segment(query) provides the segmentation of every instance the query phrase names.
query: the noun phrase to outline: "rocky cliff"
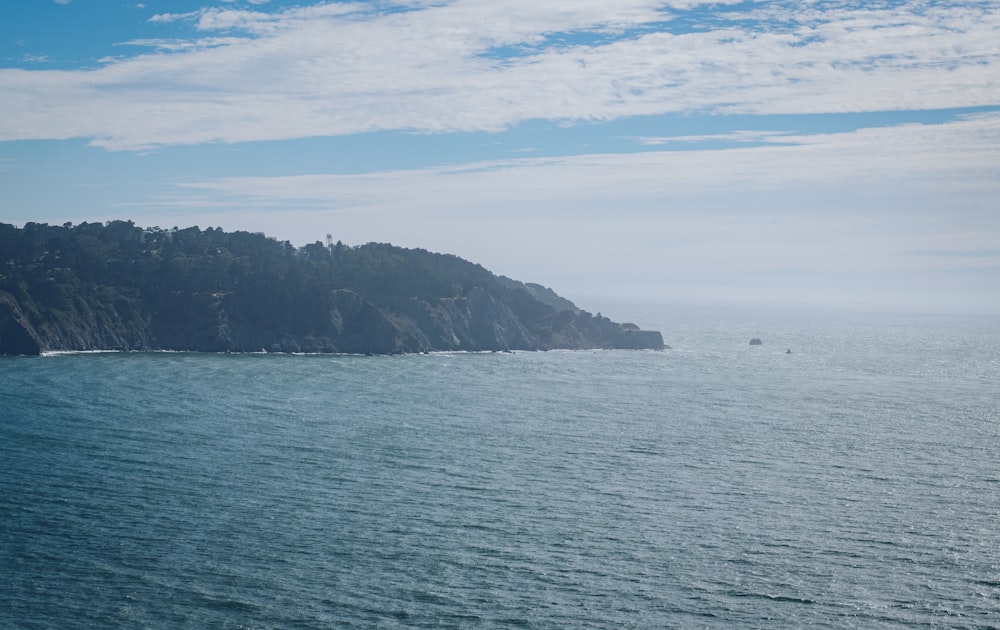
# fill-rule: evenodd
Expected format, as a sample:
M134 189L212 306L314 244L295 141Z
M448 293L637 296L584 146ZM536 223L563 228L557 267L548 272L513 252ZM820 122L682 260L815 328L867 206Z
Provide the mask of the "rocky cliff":
M381 354L435 351L490 351L600 348L662 349L662 335L589 314L546 288L495 276L481 267L455 257L379 244L356 247L316 245L298 249L259 235L194 229L155 232L117 222L56 227L32 224L22 229L0 224L0 264L8 257L0 277L0 354L34 354L49 350L142 350L312 352Z
M0 291L0 355L36 355L40 353L42 341L24 316L16 301L12 296Z

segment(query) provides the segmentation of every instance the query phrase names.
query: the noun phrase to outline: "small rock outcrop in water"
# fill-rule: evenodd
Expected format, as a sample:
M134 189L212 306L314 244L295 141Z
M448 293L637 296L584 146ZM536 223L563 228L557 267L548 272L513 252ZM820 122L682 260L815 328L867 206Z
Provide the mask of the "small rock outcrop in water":
M757 338L753 338L749 341L749 345L754 346L758 345L762 345L762 343L761 339Z
M386 354L450 350L489 351L604 348L664 349L662 334L587 313L546 287L503 278L458 257L373 243L355 247L315 243L299 249L259 234L211 229L143 229L128 221L57 226L29 223L22 228L0 223L0 354L35 354L49 350L143 350L311 352Z

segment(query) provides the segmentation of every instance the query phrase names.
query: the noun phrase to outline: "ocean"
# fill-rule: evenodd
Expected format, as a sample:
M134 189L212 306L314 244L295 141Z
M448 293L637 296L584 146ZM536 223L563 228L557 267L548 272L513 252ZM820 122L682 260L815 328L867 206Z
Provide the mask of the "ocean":
M677 306L641 308L631 320L663 332L670 351L576 351L378 356L97 353L0 358L0 628L1000 628L1000 321L995 317L714 309Z

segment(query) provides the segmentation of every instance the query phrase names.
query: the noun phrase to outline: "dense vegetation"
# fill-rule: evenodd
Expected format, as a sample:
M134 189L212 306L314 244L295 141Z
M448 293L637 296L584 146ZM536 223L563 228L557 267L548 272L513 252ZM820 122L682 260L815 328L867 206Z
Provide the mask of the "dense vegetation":
M129 220L104 223L0 225L0 352L27 334L42 349L163 349L231 351L409 352L431 350L498 350L524 348L648 346L633 329L580 311L547 289L495 276L482 267L452 256L373 243L361 246L311 244L301 248L255 233L193 227L181 229L140 228Z

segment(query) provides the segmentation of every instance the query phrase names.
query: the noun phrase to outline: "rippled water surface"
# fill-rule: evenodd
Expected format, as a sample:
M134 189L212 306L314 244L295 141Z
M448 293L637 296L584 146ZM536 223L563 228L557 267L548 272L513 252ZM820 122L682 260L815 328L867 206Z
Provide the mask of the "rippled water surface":
M1000 628L1000 326L988 319L697 314L668 310L649 313L643 325L660 327L674 350L424 355L385 357L163 354L84 354L0 359L0 628L659 627L907 627ZM750 336L763 337L764 346L747 346Z

